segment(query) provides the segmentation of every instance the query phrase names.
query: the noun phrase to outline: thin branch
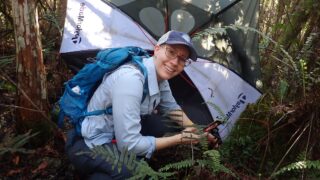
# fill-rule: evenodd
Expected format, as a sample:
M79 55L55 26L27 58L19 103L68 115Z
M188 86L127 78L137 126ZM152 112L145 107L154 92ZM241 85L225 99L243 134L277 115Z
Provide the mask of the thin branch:
M31 111L44 113L46 111L35 110L37 109L32 109L24 107L13 105L0 104L0 106L5 107L14 108L27 110Z
M305 155L304 160L305 162L307 158L307 155L309 147L311 134L312 128L314 117L315 116L313 112L311 115L310 126L308 136L306 148L305 153L306 151ZM305 177L305 169L303 169L302 178L303 180Z
M298 141L302 136L304 132L310 125L311 124L307 124L301 133L289 148L286 152L284 156L282 157L280 161L277 165L276 167L271 174L274 174L278 169L281 164L285 158L289 153L293 147Z

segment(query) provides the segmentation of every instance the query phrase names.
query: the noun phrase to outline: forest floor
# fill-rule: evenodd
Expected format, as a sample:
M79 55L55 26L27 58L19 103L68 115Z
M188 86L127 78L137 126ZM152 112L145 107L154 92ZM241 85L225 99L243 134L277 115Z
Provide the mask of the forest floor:
M15 117L14 98L15 98L14 93L1 91L3 95L0 100L0 104L8 106L6 107L1 107L0 114L0 179L71 179L75 179L74 177L73 168L68 161L64 153L64 141L62 137L56 136L48 140L46 144L36 148L31 148L30 144L26 143L24 146L20 146L17 142L19 141L15 125L16 123Z

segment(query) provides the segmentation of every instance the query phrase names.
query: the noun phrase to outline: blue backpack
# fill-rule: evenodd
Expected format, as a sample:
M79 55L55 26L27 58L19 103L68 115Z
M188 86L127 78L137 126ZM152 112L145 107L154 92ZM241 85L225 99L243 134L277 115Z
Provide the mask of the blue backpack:
M71 79L65 83L65 90L63 95L59 101L60 110L58 119L58 123L59 127L63 127L64 117L68 117L70 122L75 128L77 134L81 136L81 124L83 120L86 116L99 115L104 113L108 114L112 114L112 108L108 107L107 109L98 110L90 112L87 111L87 106L93 94L98 86L101 82L103 78L106 73L111 72L120 66L128 62L131 62L137 65L143 74L145 78L144 88L143 93L143 100L147 92L147 72L145 67L142 62L142 57L147 57L149 56L148 52L138 47L127 47L123 48L115 48L107 49L99 51L96 57L96 61L92 63L86 65Z

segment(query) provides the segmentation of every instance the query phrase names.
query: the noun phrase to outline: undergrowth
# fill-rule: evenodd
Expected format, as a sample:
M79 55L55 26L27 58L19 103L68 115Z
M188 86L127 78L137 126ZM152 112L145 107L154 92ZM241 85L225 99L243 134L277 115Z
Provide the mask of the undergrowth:
M209 171L213 177L219 173L225 173L230 175L236 178L236 176L232 171L222 164L220 154L218 150L211 149L203 152L201 158L197 159L190 158L184 159L178 162L166 164L158 170L154 170L144 159L137 159L135 154L126 150L119 152L114 144L111 149L109 146L96 146L92 148L90 152L81 152L77 153L78 155L87 154L93 158L101 157L107 162L112 165L112 170L117 169L120 174L124 165L134 176L129 179L142 179L146 178L151 179L165 179L174 178L177 173L183 171L188 171L187 177L198 174L203 170L209 170Z

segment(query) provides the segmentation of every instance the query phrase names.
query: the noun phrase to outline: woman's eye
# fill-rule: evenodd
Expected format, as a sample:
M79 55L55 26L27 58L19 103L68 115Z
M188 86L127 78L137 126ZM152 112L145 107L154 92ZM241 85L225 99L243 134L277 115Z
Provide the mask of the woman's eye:
M171 55L175 55L175 52L173 50L169 50L169 52Z

